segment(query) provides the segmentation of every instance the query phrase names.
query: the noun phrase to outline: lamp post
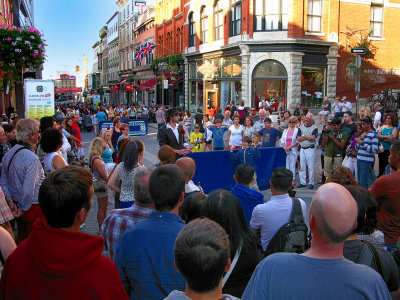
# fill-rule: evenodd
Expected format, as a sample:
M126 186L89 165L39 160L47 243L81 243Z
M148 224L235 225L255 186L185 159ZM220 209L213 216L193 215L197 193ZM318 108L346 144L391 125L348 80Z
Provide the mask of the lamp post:
M158 69L160 74L162 75L166 74L166 73L168 70L168 64L166 62L162 62L158 64ZM164 102L164 83L162 80L162 87L161 85L162 91L162 105L166 104Z

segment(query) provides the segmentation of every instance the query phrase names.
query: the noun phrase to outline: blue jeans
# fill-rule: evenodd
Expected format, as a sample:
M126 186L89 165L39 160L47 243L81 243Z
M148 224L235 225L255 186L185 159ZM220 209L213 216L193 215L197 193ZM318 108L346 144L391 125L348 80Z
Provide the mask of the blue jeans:
M361 160L357 160L358 180L360 186L368 189L369 185L376 179L376 177L373 170L372 169L373 162L370 162Z

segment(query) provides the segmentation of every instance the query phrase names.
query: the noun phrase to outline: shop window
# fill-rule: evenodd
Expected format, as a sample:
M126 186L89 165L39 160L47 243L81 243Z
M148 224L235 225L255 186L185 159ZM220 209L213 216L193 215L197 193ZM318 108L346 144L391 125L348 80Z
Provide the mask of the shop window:
M370 29L370 36L375 37L381 37L382 35L383 21L383 0L372 0L371 5Z
M321 106L323 98L325 94L325 89L326 67L310 67L306 66L302 67L301 88L302 86L301 97L301 104L305 106L310 107Z
M254 0L254 25L255 31L263 31L284 30L288 30L288 0Z
M242 34L241 33L241 17L242 11L241 13L242 8L241 1L237 0L232 0L231 4L230 17L230 36L234 36Z
M217 0L216 2L215 0L214 11L214 40L219 40L223 39L223 11L221 3L221 0Z
M204 5L201 9L200 16L200 27L201 25L200 32L200 44L207 43L208 41L208 17L205 6Z
M189 47L191 47L195 46L195 36L196 38L195 27L194 16L193 12L190 14L188 18L189 30Z
M308 32L321 32L322 16L322 0L309 0L308 2L307 29Z

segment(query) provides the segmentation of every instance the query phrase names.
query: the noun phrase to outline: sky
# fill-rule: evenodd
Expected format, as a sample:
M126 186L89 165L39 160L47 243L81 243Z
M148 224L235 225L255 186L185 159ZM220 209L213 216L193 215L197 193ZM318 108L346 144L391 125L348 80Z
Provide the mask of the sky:
M58 79L60 71L66 71L71 75L77 76L77 86L83 86L79 82L79 78L83 78L83 73L82 69L87 68L90 74L92 68L93 58L93 51L92 46L96 41L100 40L99 33L100 30L119 8L115 0L34 0L34 24L36 28L43 32L47 44L46 51L47 58L44 66L43 75L43 79ZM88 58L88 62L86 66L83 65L85 54ZM75 73L75 66L80 65L80 73Z

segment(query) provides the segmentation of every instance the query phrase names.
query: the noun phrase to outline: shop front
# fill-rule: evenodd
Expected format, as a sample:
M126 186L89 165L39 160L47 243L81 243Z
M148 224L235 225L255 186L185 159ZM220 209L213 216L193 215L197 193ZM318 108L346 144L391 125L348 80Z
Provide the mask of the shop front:
M230 102L238 103L242 97L241 87L242 69L240 56L233 56L229 57L209 58L196 59L188 62L188 110L195 113L199 108L211 116L215 114L218 107L223 110L230 105Z

